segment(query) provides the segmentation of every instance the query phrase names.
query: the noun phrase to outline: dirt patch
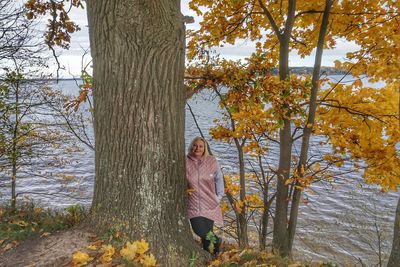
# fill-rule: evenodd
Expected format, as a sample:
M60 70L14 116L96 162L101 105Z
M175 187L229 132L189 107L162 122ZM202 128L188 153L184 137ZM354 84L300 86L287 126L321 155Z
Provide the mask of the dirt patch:
M68 266L72 259L72 255L74 251L84 248L93 240L94 234L85 228L76 229L72 228L61 232L56 233L43 237L37 237L23 242L18 246L6 252L0 252L0 267L7 267L32 266L39 267L56 266L60 267L64 266Z

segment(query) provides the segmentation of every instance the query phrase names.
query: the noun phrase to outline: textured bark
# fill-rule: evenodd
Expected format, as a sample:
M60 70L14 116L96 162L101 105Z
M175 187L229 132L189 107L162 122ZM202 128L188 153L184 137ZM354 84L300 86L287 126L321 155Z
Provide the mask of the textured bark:
M194 244L186 215L186 190L184 146L184 115L185 93L183 89L184 55L184 28L182 18L176 1L164 0L151 1L139 0L93 0L88 2L88 14L91 49L93 60L94 94L94 115L96 174L91 216L93 222L99 231L119 226L132 240L143 238L149 242L151 251L164 266L186 266L189 259L191 251L197 249Z
M291 157L292 141L290 120L285 118L284 121L284 127L280 131L280 156L279 160L277 185L276 204L273 234L273 247L276 252L283 257L289 256L289 236L287 227L288 223L287 215L288 211L288 187L285 183L290 175ZM289 64L288 60L289 54L289 46L290 38L294 22L294 17L296 4L295 0L289 0L287 20L285 25L285 29L283 34L279 36L280 44L279 67L279 72L280 80L286 80L289 73Z
M390 267L394 267L399 266L400 260L400 198L399 198L396 211L394 226L394 230L392 247L390 256L389 261L387 266Z
M292 143L290 122L287 120L285 120L284 127L280 132L280 155L278 173L277 191L276 198L276 203L274 223L273 236L273 248L280 256L285 257L289 255L289 251L288 242L289 241L287 225L288 225L287 212L288 214L288 187L285 183L290 175L290 169L291 149Z
M322 21L320 28L313 71L312 84L308 117L306 125L303 132L302 143L299 161L297 168L297 172L301 178L303 177L302 169L304 170L308 158L309 144L314 124L317 106L317 98L319 87L318 83L320 75L321 64L323 51L324 42L329 22L329 16L333 0L326 0ZM291 253L295 234L297 223L299 205L301 197L302 190L296 187L293 194L288 228L289 232L289 251Z

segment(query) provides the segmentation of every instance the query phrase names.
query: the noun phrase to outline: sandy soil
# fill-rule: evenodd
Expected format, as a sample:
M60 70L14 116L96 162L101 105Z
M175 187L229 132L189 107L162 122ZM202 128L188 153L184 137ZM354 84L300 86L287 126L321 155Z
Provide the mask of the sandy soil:
M3 267L47 267L55 267L70 266L73 252L82 248L86 247L95 236L93 233L83 228L76 229L72 228L61 232L56 233L43 237L36 237L23 242L16 247L7 251L0 252L0 266Z

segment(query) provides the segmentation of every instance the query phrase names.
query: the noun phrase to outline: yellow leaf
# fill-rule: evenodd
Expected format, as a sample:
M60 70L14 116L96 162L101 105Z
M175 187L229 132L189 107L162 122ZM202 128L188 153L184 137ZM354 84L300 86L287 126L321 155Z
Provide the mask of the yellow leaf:
M221 266L222 264L221 260L217 259L213 261L208 266L208 267Z
M285 181L285 185L288 185L293 183L294 181L294 179L292 178L290 178Z
M361 87L362 86L362 82L361 79L358 79L354 81L353 84L355 87Z
M112 261L112 258L115 253L115 250L113 246L111 245L103 245L100 251L101 252L103 253L101 257L100 256L100 261L103 263L107 263Z
M125 246L121 249L120 253L123 258L129 261L133 261L134 257L135 258L137 250L137 244L136 242L130 243L132 242L127 242Z
M86 253L79 251L78 251L73 254L73 258L72 262L73 266L74 266L78 267L87 265L88 263L89 262L93 260L93 258L91 257Z
M87 249L92 250L96 250L99 248L95 245L90 245L86 247Z
M137 242L137 253L139 254L143 254L147 252L149 248L149 247L148 243L144 240L143 239L139 241L135 241Z
M262 252L261 255L262 259L265 261L269 259L274 257L274 254L271 252Z
M24 227L28 226L28 223L24 222L26 221L20 220L18 221L11 221L10 224L18 225L19 226Z
M149 255L144 255L140 261L140 263L141 263L146 267L152 267L156 266L156 261L155 257L151 254Z
M42 208L39 207L35 207L37 208L34 208L34 213L36 214L40 214L42 212Z
M109 263L112 261L112 256L106 255L108 254L103 254L100 258L100 262L104 264Z

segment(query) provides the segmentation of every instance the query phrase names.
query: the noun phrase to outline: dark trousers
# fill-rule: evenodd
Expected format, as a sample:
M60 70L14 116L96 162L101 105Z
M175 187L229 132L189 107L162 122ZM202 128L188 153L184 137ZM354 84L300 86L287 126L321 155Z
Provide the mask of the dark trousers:
M218 237L213 233L216 239L216 243L214 245L214 251L209 251L210 240L207 240L207 234L213 230L214 221L204 217L195 217L191 219L190 220L192 228L196 235L200 237L202 242L203 248L203 249L208 251L211 253L217 253L219 252L219 248L221 241L219 237Z

